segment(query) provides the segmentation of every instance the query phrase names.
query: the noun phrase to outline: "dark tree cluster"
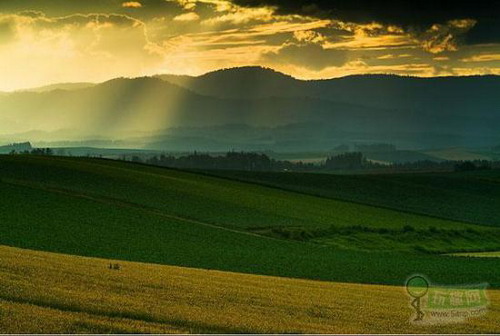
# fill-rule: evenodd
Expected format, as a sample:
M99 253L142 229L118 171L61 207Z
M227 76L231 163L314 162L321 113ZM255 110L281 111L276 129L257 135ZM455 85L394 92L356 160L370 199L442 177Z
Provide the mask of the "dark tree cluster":
M488 161L482 160L481 161L477 160L478 161L471 161L459 162L455 164L454 169L456 172L466 171L487 170L492 169L492 163Z
M248 152L229 152L221 156L212 156L208 154L194 152L196 153L179 157L162 155L158 156L154 156L144 160L144 163L155 165L175 168L198 169L231 170L256 171L270 171L299 170L301 171L314 169L314 164L294 163L287 161L280 161L272 159L265 154ZM132 157L132 161L141 162L140 157Z
M258 171L286 171L309 172L348 171L359 171L368 170L384 172L425 171L463 171L493 169L500 169L500 161L486 161L482 160L468 161L437 161L425 160L403 163L381 164L367 160L361 152L349 152L328 157L324 163L316 164L273 159L265 154L249 152L229 152L224 155L214 156L209 154L196 152L189 155L177 157L170 155L153 156L145 159L133 155L128 160L153 165L173 168L188 169L229 170ZM121 159L127 160L125 156Z
M31 150L26 150L18 152L14 150L13 149L10 153L11 155L16 154L25 154L36 155L51 156L55 154L51 148L35 148Z
M379 168L385 166L367 161L360 152L350 153L346 153L330 157L323 163L317 164L307 163L300 161L296 162L272 159L266 154L250 152L229 152L224 155L215 156L210 154L193 152L193 154L177 157L170 155L153 156L145 159L133 155L129 160L135 162L142 162L148 164L174 168L197 169L232 170L255 171L310 171L351 170L357 170L371 168Z
M367 166L369 162L363 156L361 152L349 152L347 153L341 154L327 158L324 166L326 169L337 170L357 170Z

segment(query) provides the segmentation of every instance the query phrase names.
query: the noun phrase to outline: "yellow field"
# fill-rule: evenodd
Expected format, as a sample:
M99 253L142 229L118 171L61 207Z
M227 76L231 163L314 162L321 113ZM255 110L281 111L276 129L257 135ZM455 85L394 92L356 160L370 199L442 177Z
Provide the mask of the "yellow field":
M493 252L470 252L458 253L448 254L451 255L458 256L477 257L500 257L500 251L495 251Z
M0 333L130 333L134 332L151 333L189 332L194 333L224 332L229 333L251 332L258 333L384 333L467 332L500 332L500 291L489 290L491 305L487 314L464 323L442 326L417 326L409 322L413 312L404 288L400 287L320 282L136 263L119 261L121 270L108 270L109 260L87 258L24 250L0 246Z

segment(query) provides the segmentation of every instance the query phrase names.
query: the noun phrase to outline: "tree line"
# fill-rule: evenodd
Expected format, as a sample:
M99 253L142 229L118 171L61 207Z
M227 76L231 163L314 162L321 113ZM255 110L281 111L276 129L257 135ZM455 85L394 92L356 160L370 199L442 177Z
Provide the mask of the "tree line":
M181 156L165 155L147 155L142 157L135 155L131 156L121 155L120 160L129 161L164 167L184 169L262 171L287 171L310 172L335 171L359 171L368 170L397 172L402 171L455 171L459 172L494 169L500 169L500 161L477 160L467 161L439 161L425 160L401 163L382 164L368 160L361 152L348 152L327 157L325 161L318 163L307 163L300 161L276 160L263 153L249 152L236 152L232 151L221 155L212 155L205 153L195 152L191 154ZM11 154L43 155L48 156L54 155L54 151L49 148L33 148L35 149L18 152L12 151Z

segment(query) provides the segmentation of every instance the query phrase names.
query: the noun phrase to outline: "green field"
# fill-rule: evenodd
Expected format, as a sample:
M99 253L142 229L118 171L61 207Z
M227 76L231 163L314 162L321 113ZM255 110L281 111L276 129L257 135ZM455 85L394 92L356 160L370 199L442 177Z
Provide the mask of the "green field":
M364 225L372 227L401 227L410 224L417 228L427 228L433 226L444 228L463 229L474 227L467 224L420 216L342 201L321 198L244 183L205 176L186 172L113 161L69 158L48 158L5 156L1 159L0 172L4 183L65 191L129 202L175 215L236 229L244 229L265 226L269 224L276 226L304 226L312 228L326 228L333 225L338 226Z
M496 229L319 197L186 172L106 160L25 156L1 156L0 161L0 230L0 244L70 254L269 275L336 281L401 285L412 273L422 273L441 283L489 282L492 287L499 287L498 259L473 259L411 253L367 252L320 241L332 239L331 235L317 236L318 230L338 234L338 229L356 231L359 235L350 236L344 232L339 239L358 239L368 234L372 238L385 234L415 235L426 232L439 237L428 244L457 244L457 249L479 244L482 238L499 235ZM295 227L306 228L315 236L308 241L299 241L278 235L270 237L257 231L270 227L288 230ZM498 241L492 238L487 244L498 251ZM403 232L403 228L410 223L415 231ZM422 243L409 241L407 245Z
M210 172L210 174L273 187L331 199L348 201L407 212L426 215L458 221L491 226L500 226L500 170L456 173L418 173L396 174L346 175L322 174L225 171Z

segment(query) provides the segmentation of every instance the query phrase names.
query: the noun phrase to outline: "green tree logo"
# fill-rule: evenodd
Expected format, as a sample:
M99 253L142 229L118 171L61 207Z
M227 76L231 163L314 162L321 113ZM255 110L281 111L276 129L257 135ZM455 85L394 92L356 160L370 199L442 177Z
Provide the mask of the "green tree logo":
M415 317L412 321L417 322L426 320L431 321L448 321L458 319L463 319L469 317L476 316L485 311L489 303L486 291L488 286L486 283L469 285L438 286L431 284L427 277L420 275L412 275L406 282L406 289L408 294L411 298L410 305L415 311Z

